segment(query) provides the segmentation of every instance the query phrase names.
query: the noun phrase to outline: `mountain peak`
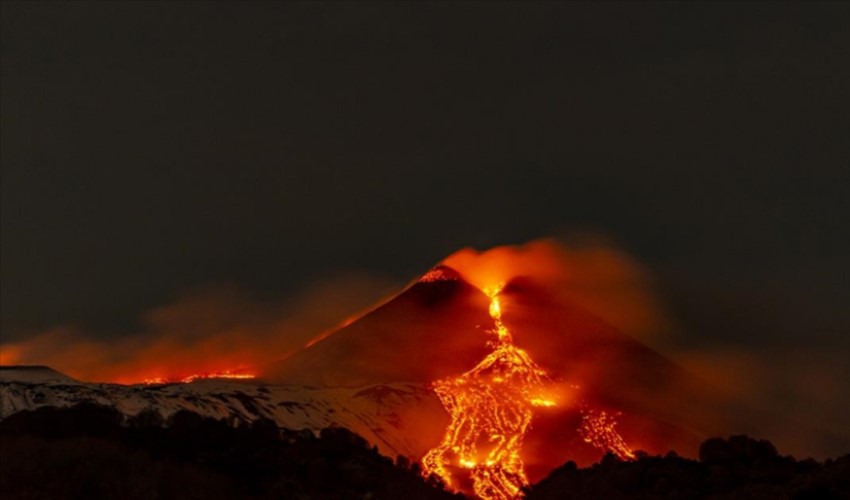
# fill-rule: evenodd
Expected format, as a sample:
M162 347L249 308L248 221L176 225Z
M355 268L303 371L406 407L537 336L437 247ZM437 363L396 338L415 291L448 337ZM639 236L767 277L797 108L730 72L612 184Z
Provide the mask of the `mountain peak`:
M462 281L463 279L460 273L448 266L440 264L432 268L420 277L418 281L420 283L429 283L447 281Z

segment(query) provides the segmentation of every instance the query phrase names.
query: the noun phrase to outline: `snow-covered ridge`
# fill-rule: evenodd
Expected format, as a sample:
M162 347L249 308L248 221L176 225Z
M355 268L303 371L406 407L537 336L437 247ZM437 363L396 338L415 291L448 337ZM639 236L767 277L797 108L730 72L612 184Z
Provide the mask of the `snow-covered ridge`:
M377 446L383 454L393 457L400 455L417 457L430 446L432 438L410 431L410 423L422 415L441 410L440 403L428 388L419 384L398 383L352 388L316 388L294 385L275 385L252 381L204 380L186 384L142 385L94 384L80 383L68 378L61 378L43 376L46 372L34 376L25 370L10 370L3 368L0 380L0 420L21 411L47 406L68 407L85 401L113 407L124 415L133 416L147 409L155 410L166 418L180 410L188 410L205 416L237 422L249 422L261 418L273 419L281 428L296 430L307 429L316 431L329 426L346 427Z
M0 366L0 382L44 383L57 383L74 384L78 383L76 380L49 367L41 365L18 365L14 366Z

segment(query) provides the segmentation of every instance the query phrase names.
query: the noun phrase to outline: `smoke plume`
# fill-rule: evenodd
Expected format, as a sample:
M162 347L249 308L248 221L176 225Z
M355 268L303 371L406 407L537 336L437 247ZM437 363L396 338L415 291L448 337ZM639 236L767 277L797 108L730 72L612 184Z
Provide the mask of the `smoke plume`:
M481 252L468 248L460 250L447 258L445 264L460 271L466 279L480 288L521 276L526 276L543 285L561 300L577 304L587 309L621 331L643 341L655 340L670 330L670 319L657 294L651 273L627 253L602 237L581 236L567 242L554 239L542 239L515 246L502 246Z

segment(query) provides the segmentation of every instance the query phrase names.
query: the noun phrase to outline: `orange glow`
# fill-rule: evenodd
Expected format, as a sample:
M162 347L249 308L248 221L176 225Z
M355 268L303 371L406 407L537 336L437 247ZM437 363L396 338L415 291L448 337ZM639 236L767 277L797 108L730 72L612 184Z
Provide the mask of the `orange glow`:
M2 344L0 347L0 365L15 365L23 363L22 356L23 348L14 344Z
M332 329L342 321L369 307L395 287L394 283L371 276L353 273L315 282L286 299L261 299L247 292L228 286L199 287L177 295L174 299L144 311L138 319L139 329L135 332L112 331L103 336L72 326L58 326L39 332L28 332L18 340L0 339L0 365L24 364L47 365L80 381L134 384L144 380L160 378L170 381L177 381L192 374L222 372L244 367L252 374L298 350L317 333Z
M598 237L586 236L567 243L552 239L539 239L521 245L501 246L481 251L466 247L448 256L442 263L457 271L469 282L482 290L493 283L509 283L518 276L532 278L535 283L546 288L556 299L579 305L604 319L607 323L636 338L652 340L670 329L671 319L654 291L654 283L650 273L636 260L616 246Z
M506 499L521 496L521 488L528 484L520 452L523 439L531 424L534 407L554 406L555 402L541 394L546 378L546 372L536 364L525 351L514 345L510 332L501 321L500 285L483 289L491 299L489 310L495 326L493 332L496 338L491 343L493 350L473 369L455 378L437 381L433 385L434 390L451 417L451 421L440 444L422 457L424 475L437 474L451 487L456 487L453 475L459 469L468 470L476 496L482 499Z
M236 379L243 380L256 378L256 374L242 373L230 370L225 371L194 374L182 377L174 378L159 377L147 378L141 382L147 385L173 383L190 383L197 380L208 379Z
M636 458L633 452L616 430L616 414L612 414L603 410L599 411L586 409L583 412L582 420L579 431L584 441L605 452L611 452L622 460L631 459Z
M564 272L564 259L561 253L561 247L548 240L539 240L519 246L500 246L481 252L468 248L461 249L444 259L443 264L460 272L466 280L480 289L485 291L495 283L507 283L513 278L521 275L550 277L554 274Z

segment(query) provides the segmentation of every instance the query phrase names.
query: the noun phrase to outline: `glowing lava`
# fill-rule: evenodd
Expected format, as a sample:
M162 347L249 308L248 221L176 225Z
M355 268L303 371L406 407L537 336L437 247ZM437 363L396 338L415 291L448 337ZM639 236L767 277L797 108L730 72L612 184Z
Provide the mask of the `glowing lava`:
M521 349L514 345L510 332L501 320L500 286L484 290L491 299L489 310L495 324L495 338L491 343L493 350L474 368L458 377L434 382L433 389L452 418L440 444L422 458L425 475L437 474L450 486L454 486L451 470L468 469L474 492L480 499L505 499L520 496L522 487L528 484L520 453L523 439L531 423L534 407L552 407L556 403L542 393L547 374Z
M173 378L157 377L144 379L141 383L148 385L174 383L190 383L197 380L206 379L253 379L257 376L253 374L241 373L229 370L218 372L198 373L179 378Z
M600 411L587 409L583 411L582 420L579 431L584 441L603 451L612 453L622 460L631 459L635 458L635 454L616 430L616 414L612 414L603 410Z

